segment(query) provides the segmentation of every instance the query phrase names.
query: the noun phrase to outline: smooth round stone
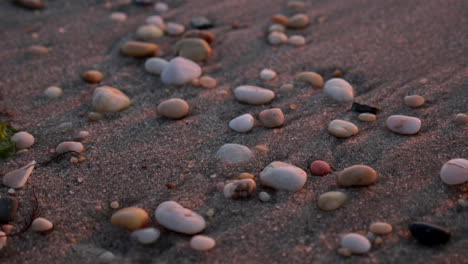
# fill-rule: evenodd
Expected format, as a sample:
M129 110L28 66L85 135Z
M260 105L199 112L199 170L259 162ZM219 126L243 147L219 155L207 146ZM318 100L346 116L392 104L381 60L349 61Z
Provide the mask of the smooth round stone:
M166 66L161 74L161 79L165 84L169 84L182 85L190 82L194 79L200 76L202 71L199 65L192 61L188 59L181 57L176 57L170 61L168 65Z
M141 26L137 29L136 36L138 39L145 40L153 40L161 37L165 34L164 33L158 26L152 25L145 25Z
M244 179L240 180L236 180L225 185L223 191L224 197L228 199L235 199L250 197L255 190L256 188L256 182L251 179Z
M59 97L63 94L63 90L59 87L55 86L50 86L44 91L44 95L51 99L54 99Z
M253 128L254 124L254 117L250 114L245 114L235 118L229 122L229 127L235 131L237 132L244 133L249 131Z
M287 25L289 21L289 19L285 16L281 14L276 14L272 16L272 21L278 23L282 25Z
M151 43L136 41L127 41L121 48L121 53L124 55L134 57L144 57L153 56L159 50L158 45Z
M150 16L145 20L146 24L158 26L161 30L165 30L166 29L166 25L162 17L158 15L152 15L154 16Z
M410 223L409 228L410 232L415 239L420 243L424 245L431 246L447 243L450 239L451 235L450 231L442 227L435 225L425 223L421 222Z
M468 115L462 113L458 113L460 114L457 114L455 118L455 122L459 124L468 124Z
M34 55L42 55L46 54L50 52L50 49L46 47L38 45L31 45L33 46L28 47L26 51L28 53Z
M14 0L14 4L15 3L26 8L33 9L43 9L45 6L45 4L43 0Z
M14 189L21 188L25 185L33 170L35 166L34 166L37 162L33 161L19 169L6 173L2 180L3 184L4 185Z
M185 31L185 27L183 25L175 23L169 22L166 26L166 32L170 35L176 36L181 34Z
M127 15L125 13L119 12L115 12L110 15L110 19L117 22L125 22L127 19Z
M195 234L200 232L205 228L206 224L204 218L200 215L191 210L183 207L175 201L167 201L160 204L157 208L155 212L155 217L158 223L170 230L186 234Z
M358 115L358 119L361 121L366 122L372 122L376 121L377 118L376 115L375 115L371 113L362 113Z
M216 38L214 34L208 31L198 30L189 30L191 31L187 31L183 36L185 38L197 38L205 40L208 44L210 44L214 42L215 38Z
M255 86L248 85L244 85L242 86L238 86L238 87L234 89L234 94L237 100L244 103L255 105L260 105L265 104L270 102L274 99L275 95L273 91L263 88Z
M265 81L268 81L273 79L276 78L277 75L276 72L270 69L263 69L260 73L260 78Z
M118 112L123 110L129 107L131 103L131 100L124 93L117 89L107 86L102 86L95 89L93 95L92 104L94 109L99 112Z
M282 110L278 108L274 108L270 109L264 110L259 113L259 119L263 126L269 128L273 128L281 126L284 122L284 116Z
M343 79L339 78L334 78L325 82L324 90L325 94L334 100L340 103L345 103L350 102L354 100L354 93L353 88L348 82Z
M216 87L217 83L216 79L213 78L209 76L202 76L199 80L199 84L203 87L208 89L212 89Z
M175 50L176 54L182 57L189 59L193 61L203 61L207 59L210 55L212 51L210 45L204 40L200 38L185 38L178 41L175 45Z
M151 58L147 59L144 65L146 71L152 74L159 75L160 75L167 66L169 63L169 62L163 59L154 57L155 58Z
M190 241L190 245L192 249L199 251L204 251L212 249L216 244L216 241L212 238L207 236L201 235L197 235L193 237L192 237Z
M7 242L7 236L5 235L8 235L4 232L1 232L0 230L0 250L6 246Z
M271 196L266 192L260 192L258 196L259 200L263 202L268 202L271 198Z
M253 152L247 147L239 144L235 144L229 143L220 147L220 148L216 153L216 157L227 162L229 162L234 163L247 161L253 157Z
M300 168L290 164L284 162L278 161L274 161L267 166L260 174L260 179L263 184L278 190L283 190L292 192L296 192L302 188L306 182L307 178L306 172Z
M420 130L421 126L421 120L415 117L406 116L402 115L391 115L386 121L387 128L388 128L392 131L399 134L410 135L415 134Z
M345 193L337 191L333 191L322 194L318 199L318 207L323 210L328 211L335 210L342 206L345 202L347 200L347 196Z
M115 259L115 255L112 253L108 251L106 251L99 255L98 259L99 263L110 263Z
M157 240L160 236L160 232L158 229L151 227L148 228L140 229L132 232L130 236L137 241L142 244L151 244L157 241Z
M276 31L272 32L268 35L268 42L272 45L279 45L284 43L287 42L288 38L284 33Z
M66 141L68 142L63 142L59 144L56 148L56 153L59 154L65 153L74 151L72 152L82 153L84 149L82 143L73 141Z
M171 98L160 103L157 108L158 113L163 116L167 118L174 119L179 119L185 117L189 112L189 107L188 103L184 100L177 98Z
M33 136L27 132L23 131L16 133L11 137L11 141L15 142L16 148L19 149L26 149L30 147L34 144L35 141L34 136Z
M411 95L409 96L405 96L404 98L404 102L407 106L412 108L416 108L423 105L425 102L425 101L424 97L417 95Z
M319 160L315 160L317 161L312 162L310 166L311 173L314 175L321 176L323 176L329 173L331 169L328 163L324 161Z
M77 134L76 139L76 140L80 141L84 141L85 140L89 137L90 133L87 131L81 131Z
M290 44L296 46L302 46L306 44L306 40L303 36L299 35L293 35L289 37L288 42Z
M295 76L295 80L297 81L304 82L311 84L314 87L320 88L323 87L324 81L323 82L323 78L320 74L313 72L301 72Z
M305 28L310 22L309 18L307 15L303 14L298 14L294 15L288 19L288 24L286 25L290 28L297 29Z
M211 21L207 18L203 16L199 16L192 19L190 23L191 27L197 29L208 29L213 27L213 25Z
M468 181L468 160L460 158L456 159L453 159L447 162L443 165L440 173L440 177L442 181L446 184L451 185L455 185L464 183Z
M161 14L168 11L169 8L167 4L162 2L159 2L154 5L154 7L155 11Z
M124 227L130 230L136 230L141 228L147 225L150 220L147 212L141 208L133 207L129 207L118 210L114 213L111 218L111 223L114 225Z
M360 186L365 186L370 185L376 181L377 177L377 172L372 168L368 166L364 165L355 165L350 167L349 167L338 173L337 181L338 185L343 187Z
M369 228L369 231L376 235L383 235L391 233L393 228L392 225L389 224L385 222L375 222L371 224Z
M270 26L268 30L270 32L283 32L283 34L286 30L286 29L283 25L279 24L274 24Z
M345 138L350 137L358 133L359 131L358 127L353 124L353 123L342 120L334 120L329 123L328 128L328 132L332 135L339 138Z
M31 225L31 230L35 231L36 232L45 232L51 230L53 227L53 223L51 222L47 219L41 217L37 217L39 218L34 219Z
M370 242L365 236L355 233L350 233L345 235L344 235L341 240L341 246L348 249L353 253L357 254L361 254L365 253L369 251L371 247L371 243Z
M85 72L82 77L86 82L91 83L99 83L103 78L104 77L102 73L98 71L94 70L90 70Z
M0 224L5 225L3 224L7 224L11 221L15 221L18 205L18 200L14 198L10 197L2 197L4 198L0 198Z

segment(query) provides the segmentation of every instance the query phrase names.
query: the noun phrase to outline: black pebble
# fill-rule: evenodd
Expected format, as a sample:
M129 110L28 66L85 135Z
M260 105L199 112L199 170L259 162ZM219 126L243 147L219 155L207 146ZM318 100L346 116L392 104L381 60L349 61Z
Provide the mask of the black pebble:
M146 6L154 4L154 1L152 0L135 0L132 2L136 5L139 5Z
M363 104L358 104L360 103L353 102L353 104L351 110L354 111L361 113L369 113L376 114L380 111L378 108Z
M18 206L18 200L14 198L8 197L3 197L5 198L0 198L0 224L6 224L15 219Z
M409 224L409 229L412 235L419 243L430 246L436 245L443 244L448 242L451 236L451 232L448 230L442 227L434 225L421 222L417 222Z

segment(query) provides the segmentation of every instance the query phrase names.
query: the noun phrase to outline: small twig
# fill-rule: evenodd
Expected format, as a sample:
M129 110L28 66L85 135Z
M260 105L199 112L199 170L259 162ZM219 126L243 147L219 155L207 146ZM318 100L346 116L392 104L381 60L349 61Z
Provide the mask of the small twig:
M46 166L52 162L60 160L67 154L71 153L76 154L79 156L81 156L81 154L75 151L69 151L62 153L52 157L52 158L46 161L40 162L35 163L28 166L22 169L26 169L32 166L36 166L37 165L42 166Z

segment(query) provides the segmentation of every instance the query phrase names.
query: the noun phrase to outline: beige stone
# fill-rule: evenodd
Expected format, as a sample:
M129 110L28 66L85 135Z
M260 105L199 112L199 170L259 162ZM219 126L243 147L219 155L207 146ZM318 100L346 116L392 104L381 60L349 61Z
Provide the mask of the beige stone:
M295 76L295 79L298 81L305 82L310 84L314 87L320 88L323 87L324 82L323 78L320 74L313 72L301 72Z
M121 51L123 55L134 57L147 57L155 55L158 50L158 46L156 44L144 42L136 41L128 41L121 47Z
M174 119L179 119L185 117L189 112L189 107L188 103L184 100L177 98L171 98L160 103L157 108L158 113L163 116L167 118Z
M140 208L134 207L128 207L119 210L112 215L111 220L111 224L124 227L130 230L134 230L139 229L146 226L150 221L148 213L144 210Z
M182 57L189 59L193 61L203 61L207 59L210 55L212 51L210 46L204 39L198 38L185 38L180 40L175 44L175 48L176 54Z
M337 184L342 187L361 186L365 186L373 184L377 179L377 172L372 168L368 166L364 165L356 165L349 167L338 173L337 180Z
M264 110L259 113L259 119L263 126L267 127L268 128L272 128L281 126L284 122L284 116L282 110L278 108L274 108L270 109Z

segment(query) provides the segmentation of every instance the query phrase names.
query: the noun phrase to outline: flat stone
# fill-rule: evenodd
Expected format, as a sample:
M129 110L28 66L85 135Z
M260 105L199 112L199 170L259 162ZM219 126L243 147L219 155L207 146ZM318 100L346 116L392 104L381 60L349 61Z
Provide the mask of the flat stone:
M50 49L46 47L39 45L33 45L29 47L28 47L26 51L28 53L32 55L44 55L49 53L50 51Z
M277 77L277 76L276 72L270 69L263 69L260 73L260 78L265 81L268 81L273 79Z
M273 91L263 88L255 86L248 85L244 85L242 86L238 86L238 87L234 89L234 94L237 100L244 103L255 105L260 105L265 104L270 102L274 99L275 95Z
M101 82L104 76L103 75L101 72L94 70L89 70L91 71L86 71L82 76L82 77L86 82L91 83L97 83Z
M415 117L406 116L402 115L391 115L386 121L387 128L396 133L406 135L410 135L415 134L420 130L421 126L421 120Z
M189 106L187 102L185 100L177 98L171 98L160 103L157 108L158 113L164 117L172 119L179 119L185 117L189 112Z
M154 25L158 27L162 30L164 30L166 29L166 25L163 18L161 16L157 15L153 15L146 18L145 23L146 21L146 24Z
M39 218L34 219L31 225L31 230L35 231L36 232L46 232L52 229L53 227L53 223L47 219L41 217L37 217Z
M9 172L3 177L3 183L4 185L14 189L21 188L25 185L33 170L35 166L36 162L32 161L23 167L19 169Z
M313 72L301 72L295 76L295 80L297 81L304 82L311 84L314 87L320 88L323 87L324 81L323 82L323 78L320 74Z
M159 38L163 36L164 34L163 30L158 27L159 26L151 25L145 25L141 26L137 29L136 34L137 39L148 41L154 40Z
M205 229L206 224L204 218L200 215L191 210L183 207L175 201L167 201L160 204L157 208L155 212L155 217L158 223L170 230L186 234L195 234L200 232Z
M30 147L34 144L35 140L33 136L27 132L23 131L16 133L11 137L11 141L15 142L17 150L18 149L26 149Z
M319 160L315 160L317 161L312 162L310 166L311 173L314 175L321 176L323 176L329 173L331 169L329 164L327 162Z
M244 179L240 180L236 180L229 183L224 186L223 193L225 198L230 199L235 199L244 198L248 197L252 195L256 188L256 182L251 179Z
M154 57L155 58L151 58L147 59L144 65L146 71L152 74L156 75L160 75L167 66L169 63L169 62L163 59Z
M339 78L333 78L325 82L324 90L325 94L334 100L339 103L348 103L353 101L354 99L354 93L353 88L348 82L343 79Z
M193 79L198 78L201 74L201 69L199 65L192 61L188 59L181 57L176 57L170 61L168 65L166 66L161 74L161 79L165 84L169 84L182 85L188 83L190 83Z
M204 39L198 38L184 38L180 40L175 44L175 51L177 55L194 61L203 61L208 59L212 51L210 46Z
M186 32L185 32L183 36L185 38L197 38L205 40L208 44L212 44L215 41L216 37L212 32L201 30L190 30Z
M416 222L409 225L409 230L414 238L421 244L429 246L433 246L447 243L451 237L451 233L449 230L439 226L425 223L421 222Z
M372 122L376 121L377 118L376 115L375 115L371 113L362 113L358 115L358 119L361 121L366 122Z
M341 246L350 250L351 252L352 253L357 254L361 254L366 253L370 250L371 246L370 242L366 237L356 233L350 233L345 235L344 235L341 240Z
M284 122L284 115L281 109L277 108L274 108L270 109L264 110L259 113L259 119L263 126L269 128L273 128L281 126Z
M244 133L249 131L253 128L254 124L254 117L250 114L245 114L235 118L229 122L229 127L235 131L237 132Z
M457 159L453 159L447 162L443 165L441 170L440 173L440 177L442 181L446 184L451 185L464 184L462 183L468 182L468 160L466 159L459 158Z
M377 179L377 172L372 168L368 166L364 165L356 165L349 167L338 173L337 182L338 185L343 187L360 186L365 186L373 184Z
M289 17L287 25L290 28L297 29L301 29L307 27L310 22L310 20L308 16L304 14L297 14L290 17Z
M393 228L392 225L389 224L385 222L375 222L371 224L369 228L369 231L376 235L383 235L391 233Z
M137 241L142 244L151 244L156 242L160 236L160 232L158 229L151 227L147 228L145 228L133 231L130 236Z
M185 31L185 27L183 25L175 23L169 22L166 26L166 32L170 35L175 36L180 35Z
M422 106L425 102L425 101L424 97L417 95L411 95L409 96L405 96L404 98L404 102L408 107L415 108Z
M224 161L234 163L247 161L253 157L253 152L247 147L242 145L229 143L222 146L216 153L216 157Z
M272 31L274 32L269 33L268 38L268 43L272 45L279 45L287 42L288 38L284 33L276 31Z
M150 221L148 213L144 210L140 208L136 207L127 207L117 211L112 215L111 220L112 225L120 226L126 228L130 230L135 230L140 229L146 226Z
M336 191L332 191L322 194L318 199L318 206L321 210L330 211L335 210L342 206L348 198L346 194L342 192Z
M359 131L358 127L352 123L347 121L341 120L334 120L329 123L328 128L328 132L332 135L339 138L345 138L350 137L357 134Z
M74 151L72 152L82 153L84 149L82 143L73 141L67 141L59 144L56 148L56 153L59 154L65 153Z
M2 224L3 225L15 220L18 206L18 200L14 198L10 197L2 197L4 198L0 198L0 224Z
M305 184L307 179L307 175L305 171L300 168L290 164L284 162L278 161L274 161L267 166L260 174L260 179L263 184L278 190L283 190L293 192L300 190Z
M106 86L102 86L95 89L93 95L92 104L94 109L99 112L118 112L123 110L127 108L131 105L131 100L124 93L117 89L112 87Z
M121 53L124 55L134 57L147 57L155 55L158 50L158 46L156 44L144 42L136 41L127 41L121 48Z
M212 249L216 244L216 241L212 238L207 236L201 235L195 235L190 241L190 246L195 250L200 251L204 251Z
M44 95L51 99L59 98L63 93L63 90L59 87L55 86L51 86L45 89L47 90L44 91Z

